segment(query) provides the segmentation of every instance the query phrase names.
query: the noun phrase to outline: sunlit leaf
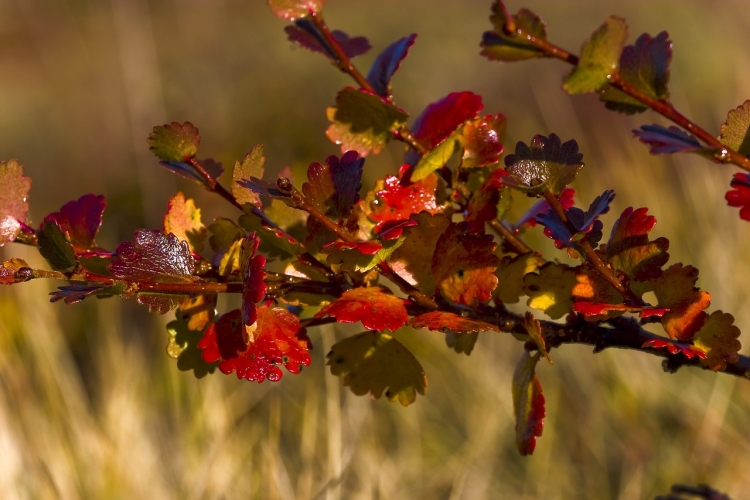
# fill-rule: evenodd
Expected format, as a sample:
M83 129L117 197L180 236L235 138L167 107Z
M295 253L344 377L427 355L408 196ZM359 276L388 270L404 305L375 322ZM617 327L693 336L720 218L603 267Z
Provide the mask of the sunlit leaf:
M540 358L540 353L531 356L528 351L524 351L517 365L513 375L512 391L514 411L516 420L516 443L519 453L526 455L532 454L536 445L536 438L542 435L543 427L543 420L546 415L545 402L540 382L535 372L536 365Z
M178 192L175 196L170 199L168 205L168 211L163 219L164 234L172 233L180 239L188 243L190 250L197 253L203 249L204 242L206 235L206 228L201 221L201 213L192 199L186 199L182 192Z
M56 220L48 217L44 221L41 229L38 234L38 244L39 252L49 263L52 268L59 271L68 271L73 269L76 265L76 256L74 251Z
M400 126L404 125L408 117L407 113L379 96L371 93L366 90L347 87L336 95L336 107L329 107L326 113L329 121L334 122L327 128L326 135L335 143L341 145L342 153L352 149L364 157L371 152L376 154L380 152Z
M665 238L661 237L653 241L649 241L648 235L656 223L655 217L647 214L648 208L640 208L634 211L632 207L627 207L613 226L606 250L607 259L614 270L622 273L637 281L644 281L661 276L661 267L670 259L667 251L670 242Z
M467 91L451 93L443 98L428 105L425 109L415 120L412 129L415 138L430 150L442 143L458 129L465 121L474 119L484 107L481 96Z
M699 152L704 149L695 137L676 126L669 126L668 128L656 124L642 126L637 130L632 131L644 144L650 145L650 154L670 154L684 152Z
M738 327L734 325L734 318L731 314L715 311L708 318L703 326L695 335L693 339L693 345L706 353L706 357L700 359L700 363L714 371L725 370L727 363L736 363L739 359L738 352L741 348L741 343L737 339L741 333Z
M537 273L526 274L523 280L523 292L530 297L526 303L531 308L542 310L552 319L558 319L569 312L573 304L572 291L577 282L575 270L564 264L549 262L538 269Z
M468 223L452 223L438 240L432 260L432 268L437 288L447 300L474 307L479 303L489 300L492 296L492 291L497 287L498 279L494 273L499 263L498 257L493 253L496 247L491 235L480 233L470 233Z
M439 179L436 173L421 180L404 186L395 176L387 176L384 181L384 189L377 192L377 198L373 203L369 218L379 224L393 221L406 220L413 214L418 214L424 211L434 214L442 212L446 207L442 204L438 204L437 194Z
M620 307L625 300L616 289L597 272L589 266L582 266L577 270L576 283L571 291L572 297L575 302L572 309L582 314L588 321L599 321L621 315L625 311L641 310L626 306Z
M419 181L424 179L428 176L444 166L453 155L456 150L457 141L461 133L461 129L457 129L454 133L450 135L442 142L422 156L414 167L413 171L410 178L414 181Z
M167 347L167 352L169 356L177 360L177 366L180 371L193 371L195 378L203 378L208 374L214 372L217 366L216 362L208 363L202 358L201 351L197 345L203 336L203 328L195 329L190 328L186 322L178 319L167 324L167 330L169 337L169 341Z
M124 279L163 282L192 282L191 276L194 270L194 261L187 242L179 240L174 234L164 235L161 231L151 230L136 230L134 242L123 242L116 248L116 255L107 268L113 276Z
M660 278L654 280L652 285L660 307L670 309L662 317L662 325L671 338L685 341L690 340L693 336L705 323L707 315L704 311L710 304L710 294L695 287L699 271L694 266L684 266L679 263L671 266L663 272Z
M95 246L95 239L102 222L102 215L106 205L104 195L86 194L77 200L69 202L62 206L60 211L48 215L47 217L55 220L66 235L76 254L83 253Z
M217 298L217 294L200 294L195 296L185 297L179 307L178 318L187 322L187 326L190 330L201 331L214 319L216 312Z
M535 271L546 262L542 256L534 252L530 252L520 255L503 257L495 273L498 279L498 286L493 292L493 297L500 302L507 304L515 303L519 302L519 296L524 295L523 284L524 276Z
M534 136L529 147L522 142L518 142L514 154L507 155L505 159L506 169L511 175L506 181L515 180L516 184L511 186L523 189L531 193L541 193L547 186L556 195L574 180L583 166L582 160L583 156L578 150L578 146L575 139L562 143L558 136L551 133L549 137L538 135Z
M563 88L570 94L588 93L598 90L608 83L609 77L618 71L620 56L627 37L628 29L624 19L616 16L609 16L605 21L591 36L583 45L579 62L564 81Z
M245 156L241 162L236 162L233 170L231 190L232 194L237 202L241 205L248 203L252 204L256 206L260 206L260 199L258 194L239 182L244 179L250 179L254 177L259 179L263 179L265 157L263 156L264 148L261 143L252 148Z
M0 198L0 246L15 240L21 230L21 223L25 223L28 210L27 198L31 185L31 179L23 175L23 167L15 160L0 163Z
M31 276L19 275L18 271L23 268L29 268L28 263L22 259L14 258L4 262L0 268L0 284L4 284L7 285L25 281Z
M492 331L499 332L499 328L495 325L488 323L463 317L453 313L441 311L432 311L412 318L409 322L409 326L415 329L427 329L431 331L439 331L446 334L446 343L458 353L464 353L468 355L471 353L477 340L479 332L488 331Z
M364 327L369 330L382 330L386 329L394 331L406 324L408 317L403 301L387 289L382 287L358 287L343 293L341 297L325 307L314 316L318 318L334 317L338 323L353 323L361 321Z
M291 21L307 16L311 13L318 13L322 8L326 0L267 0L268 5L273 13L278 17L284 20Z
M739 214L742 219L745 220L750 221L750 175L745 173L735 173L730 184L731 188L725 195L728 205L734 207L741 207Z
M366 332L344 339L333 345L327 356L332 375L344 376L343 383L356 395L364 395L370 393L373 399L378 399L384 394L389 401L399 401L403 406L407 406L415 401L417 393L424 395L427 385L427 380L422 367L409 350L390 335L377 332Z
M180 123L176 121L166 125L154 127L152 133L148 136L148 141L151 151L160 159L167 162L182 162L195 156L201 139L197 128L191 122Z
M503 114L487 115L466 124L459 139L463 147L463 153L461 166L465 168L473 168L493 164L498 162L503 151L503 143L507 126L507 120Z
M399 226L392 229L383 236L377 240L350 243L338 241L327 244L321 249L321 253L329 255L326 260L334 270L364 272L368 271L389 258L397 248L402 245L404 241L403 228L417 225L416 221L402 221ZM392 233L395 237L388 235Z
M508 174L504 169L498 169L493 172L473 194L466 210L465 220L469 222L479 230L483 229L486 222L495 220L498 216L498 211L497 206L500 200L500 190L503 185L503 180Z
M543 52L528 40L529 36L541 40L546 40L546 26L543 20L534 13L524 8L519 10L517 14L510 16L502 1L496 0L493 4L490 19L494 27L493 31L484 32L481 44L482 49L481 54L491 60L506 61L515 61L544 56ZM509 17L512 21L512 27L507 31Z
M681 353L689 359L691 359L697 356L700 359L705 359L707 356L704 351L692 345L684 343L664 340L662 339L652 339L645 342L642 346L643 348L648 347L659 349L666 348L670 354L674 354Z
M409 49L414 43L417 36L415 33L396 41L391 44L379 54L373 63L367 76L367 80L373 87L378 95L384 97L388 97L390 93L390 81L393 75L399 67L403 59L407 56Z
M669 65L672 54L672 43L667 32L663 31L654 38L647 34L642 34L636 41L634 45L629 45L624 48L620 57L619 66L619 72L620 78L623 82L649 97L656 100L667 100L669 96L667 86L670 74ZM602 89L600 97L608 109L628 114L645 111L649 107L622 91L612 86L607 86Z
M254 333L256 338L254 342L249 342L245 329L242 325L242 314L239 308L223 315L206 329L203 338L196 344L202 351L202 359L208 363L218 362L219 370L225 374L235 373L239 379L261 382L267 379L275 382L283 378L279 366L283 365L290 373L296 374L300 372L303 366L310 366L311 358L308 352L310 345L305 330L300 327L299 318L283 308L260 306L257 311L257 319Z

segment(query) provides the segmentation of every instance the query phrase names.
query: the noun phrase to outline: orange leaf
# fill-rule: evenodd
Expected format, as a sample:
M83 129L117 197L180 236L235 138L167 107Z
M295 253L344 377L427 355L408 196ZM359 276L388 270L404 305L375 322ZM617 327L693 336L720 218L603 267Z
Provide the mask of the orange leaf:
M652 216L647 215L647 208L640 208L635 211L629 206L614 225L606 248L607 260L615 270L623 273L636 281L642 281L659 277L661 273L661 267L669 260L669 255L666 251L669 246L669 241L662 237L650 242L647 235L655 225L657 220Z
M168 211L163 220L164 232L166 234L172 233L181 240L188 242L191 251L196 253L201 251L203 247L203 243L206 236L206 228L201 221L201 213L192 199L186 199L182 192L179 192L169 200Z
M660 278L653 281L655 294L660 307L671 309L662 316L662 325L670 337L685 341L690 340L693 336L705 323L707 315L704 311L710 304L710 294L699 289L694 286L698 278L698 269L678 263L665 270Z
M457 303L472 306L490 299L493 291L497 286L498 280L494 273L500 261L494 253L496 246L491 235L480 233L469 233L469 223L452 223L438 240L432 261L432 271L435 275L436 285L446 299Z
M338 322L347 323L362 322L363 326L369 330L382 330L386 329L394 331L407 323L408 315L402 300L391 293L388 289L381 287L359 287L345 292L336 300L322 309L315 317L319 318L334 317Z

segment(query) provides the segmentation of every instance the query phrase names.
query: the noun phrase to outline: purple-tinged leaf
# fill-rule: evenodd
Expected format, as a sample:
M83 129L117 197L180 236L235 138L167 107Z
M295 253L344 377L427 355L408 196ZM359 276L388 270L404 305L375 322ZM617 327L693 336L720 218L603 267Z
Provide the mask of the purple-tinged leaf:
M700 143L695 136L684 131L675 125L668 128L655 124L641 126L640 130L633 130L633 133L645 144L650 145L650 154L670 154L682 152L699 152L703 150Z
M308 201L324 214L338 222L346 219L359 199L359 193L364 162L365 160L358 155L356 151L348 151L339 158L333 154L326 159L324 165L316 161L310 165L307 172L308 180L302 187L302 191Z
M262 196L281 200L287 203L291 203L291 194L279 188L277 182L272 182L254 177L250 177L249 179L242 179L236 182L240 186L246 188Z
M31 179L23 175L23 168L15 159L0 163L0 200L0 246L15 240L21 230L21 224L25 223L28 210L27 198L31 185Z
M109 273L118 278L138 281L173 282L192 282L191 276L194 270L194 261L187 242L181 240L172 234L165 235L159 230L137 230L135 234L135 242L123 242L116 248L116 256L108 266Z
M68 238L76 253L82 253L94 247L94 241L102 222L102 215L106 206L105 199L102 195L87 194L75 201L71 201L62 206L59 212L50 213L45 219L54 219Z
M401 62L407 55L410 48L415 42L417 35L412 34L398 40L390 45L378 55L371 68L367 76L367 80L373 87L378 95L387 98L390 94L390 81L393 75L399 67Z
M548 213L551 209L547 201L542 199L533 205L516 223L512 228L517 229L525 226L528 227L532 227L536 226L536 217L541 214ZM574 206L574 202L575 190L572 188L564 188L558 198L564 209L568 209Z
M334 61L338 60L336 53L314 23L306 19L298 19L295 24L285 27L285 31L289 40L298 45L311 51L321 53L330 59ZM366 53L371 47L366 37L351 37L343 31L335 30L331 34L334 39L341 48L347 57L352 58Z
M78 285L60 286L57 291L50 293L51 297L50 302L56 302L63 300L66 304L71 305L81 301L87 297L92 296L96 296L101 298L121 295L127 292L127 285L125 282L117 281L111 284L83 285Z
M159 163L169 171L181 177L201 184L205 184L205 179L191 164L177 161L160 161ZM200 163L206 173L207 173L214 179L218 179L222 174L224 169L222 164L212 159L208 158L200 161Z
M594 200L586 212L576 207L568 208L565 212L569 221L576 230L573 234L555 212L551 211L538 214L535 221L546 227L548 235L559 241L563 246L574 247L575 243L584 237L592 244L598 243L602 236L601 230L603 225L596 219L609 210L609 206L615 195L614 190L608 190Z
M629 45L624 48L620 57L619 66L620 80L653 99L660 100L666 100L670 96L667 87L670 74L669 65L672 54L672 43L668 37L668 33L665 31L653 38L647 34L642 34L636 41L634 45ZM646 105L622 91L611 86L606 86L601 93L600 98L608 109L631 115L649 109Z

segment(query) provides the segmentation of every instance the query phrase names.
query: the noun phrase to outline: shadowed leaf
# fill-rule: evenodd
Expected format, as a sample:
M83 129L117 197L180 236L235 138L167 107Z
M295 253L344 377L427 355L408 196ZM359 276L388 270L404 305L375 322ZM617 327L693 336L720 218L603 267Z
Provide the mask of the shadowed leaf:
M167 352L169 356L177 360L177 366L180 371L192 371L195 377L200 379L215 371L217 363L209 363L204 360L201 355L201 351L197 345L200 340L203 336L203 327L197 330L189 328L186 322L180 319L169 322L166 326L169 337L169 341L167 347Z
M260 144L254 147L246 154L241 163L236 161L233 171L231 190L236 201L241 205L248 203L256 206L260 206L260 199L258 193L250 189L245 185L239 182L245 179L250 179L254 177L259 179L263 179L265 158L263 155L264 147Z
M503 180L513 187L532 193L541 193L547 186L556 196L569 184L574 180L583 166L582 160L583 156L578 150L578 146L575 139L562 143L557 135L551 133L549 137L538 135L534 136L529 147L522 142L518 142L514 154L507 155L505 159L506 169L511 176Z
M321 53L333 61L337 61L338 57L335 51L329 42L314 23L306 19L299 19L295 21L295 25L286 26L284 30L287 34L288 39L292 42L306 49L316 52ZM351 37L343 31L337 30L332 30L331 35L347 57L352 58L366 53L371 47L366 37Z
M701 144L693 135L689 134L676 126L665 127L656 124L641 126L640 130L633 130L633 133L645 144L650 145L650 154L670 154L684 152L698 152L703 151Z
M575 270L564 264L549 262L538 269L538 273L526 274L523 280L523 292L530 297L526 303L531 308L542 310L552 319L557 319L568 313L573 305L572 292L573 288L576 284L576 274Z
M332 375L344 376L343 383L356 395L364 395L370 393L373 399L378 399L384 394L389 401L399 401L403 406L407 406L415 401L417 393L424 395L428 383L423 368L410 352L399 342L389 335L377 332L366 332L344 339L333 345L327 356Z
M41 229L38 234L38 244L39 252L49 263L52 268L59 271L64 271L73 269L77 262L75 253L62 230L56 221L48 216L44 221Z
M547 40L546 26L543 20L534 13L524 8L519 10L517 14L511 16L501 0L496 0L493 5L490 20L494 27L494 31L488 31L483 34L481 45L482 49L481 54L491 60L504 61L515 61L544 56L543 52L528 41L527 36L531 36L537 39Z
M148 141L151 151L160 159L167 162L182 162L195 156L201 139L197 128L191 122L180 123L176 121L166 125L154 127L152 133L148 136Z
M698 269L692 266L684 266L679 263L671 266L662 273L661 277L653 281L653 288L660 307L670 309L662 317L662 325L671 338L685 341L690 340L693 336L705 323L708 314L703 311L710 305L710 294L695 287L698 277Z
M661 267L670 259L667 251L670 242L665 238L661 237L649 242L648 234L656 224L656 218L647 214L648 208L640 208L634 211L631 207L627 207L623 212L618 220L614 223L606 250L606 256L613 269L624 274L637 281L644 281L661 276Z
M741 333L738 327L734 325L734 318L731 314L715 311L708 318L703 326L695 335L693 339L694 346L706 353L706 357L700 359L700 363L714 371L725 370L727 363L733 363L739 360L738 352L741 348L741 343L737 339Z

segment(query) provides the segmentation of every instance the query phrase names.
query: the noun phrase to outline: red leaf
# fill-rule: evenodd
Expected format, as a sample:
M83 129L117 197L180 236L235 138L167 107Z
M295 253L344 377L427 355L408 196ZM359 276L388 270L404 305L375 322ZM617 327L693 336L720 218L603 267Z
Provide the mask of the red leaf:
M394 331L407 323L408 315L402 300L394 295L387 289L380 287L358 287L343 293L341 297L325 307L314 316L318 318L334 317L340 323L352 323L360 321L367 330L382 330L386 329Z
M430 150L444 140L458 127L466 121L474 119L484 107L480 96L468 91L452 93L428 106L415 121L412 129L415 137Z
M696 356L701 359L706 359L707 355L704 351L692 345L688 344L660 339L652 339L645 342L642 346L642 348L649 347L656 349L665 348L672 354L680 352L685 355L689 360Z
M491 174L474 194L471 199L467 207L466 220L470 222L481 231L484 227L484 223L496 219L498 214L497 207L500 197L500 189L502 186L502 179L509 175L504 169L497 169Z
M0 284L12 284L25 281L31 277L31 271L27 262L18 258L14 258L4 262L0 268ZM19 276L18 271L23 268L27 268L28 276L23 273Z
M411 215L426 211L432 214L440 213L445 209L442 205L438 206L436 195L439 180L436 174L432 174L422 180L403 186L397 177L390 176L385 179L385 189L377 193L378 200L373 203L373 211L368 215L370 219L378 223L375 231L380 232L385 223L392 221L400 221L408 219Z
M416 329L427 329L433 331L462 333L474 333L491 330L499 333L499 328L495 325L476 320L465 318L453 313L440 311L432 311L412 318L409 322L409 326Z
M189 282L194 269L194 261L187 242L179 240L174 234L165 235L159 230L137 230L135 234L135 242L123 242L117 248L115 257L108 266L109 271L114 277L132 280L144 280L160 282Z
M44 220L51 219L56 221L71 243L76 254L80 254L95 247L94 241L102 222L102 215L106 205L104 195L87 194L75 201L71 201L62 206L59 212L50 213Z
M519 452L523 455L529 455L533 453L536 443L536 437L542 436L543 426L543 420L546 415L545 402L540 382L535 372L535 367L540 357L539 353L532 356L525 350L514 372L513 377L512 390L514 410L516 418L516 442Z
M658 278L662 272L661 267L669 260L669 255L666 251L669 246L669 241L665 238L661 237L649 242L648 234L656 224L656 219L652 216L647 214L648 208L641 208L634 210L628 206L623 212L619 219L615 222L608 242L606 251L607 259L615 270L623 273L637 281L645 281L649 279Z
M31 179L23 176L23 168L15 159L0 163L0 198L0 246L15 240L21 229L21 224L25 222L28 209L27 199L31 184Z
M473 307L479 303L489 300L498 282L497 276L493 273L499 264L499 258L493 253L496 247L492 236L482 233L469 233L470 226L467 222L461 223L452 223L438 240L432 260L432 271L435 277L437 287L448 300Z
M337 241L326 244L322 247L321 252L326 253L325 249L332 247L334 247L339 250L355 250L363 255L373 255L380 251L383 248L381 244L375 241L355 242L347 242Z
M206 329L203 338L196 344L202 351L202 359L208 363L219 362L219 369L225 374L236 372L238 378L261 382L265 380L278 381L283 375L278 366L283 364L290 373L298 374L302 367L311 365L311 358L308 352L310 345L304 329L300 328L299 318L283 308L272 308L263 305L259 309L254 334L256 338L255 342L248 342L242 322L242 314L239 308L223 315Z
M729 206L736 207L741 207L740 214L741 219L750 221L750 174L740 173L736 173L730 184L732 190L728 191L725 196Z
M261 255L255 255L260 242L254 231L244 238L241 245L240 258L243 280L242 305L242 320L251 342L255 340L257 335L253 335L252 326L256 321L257 315L256 304L264 297L267 287L264 281L265 275L263 268L266 263L265 257Z

